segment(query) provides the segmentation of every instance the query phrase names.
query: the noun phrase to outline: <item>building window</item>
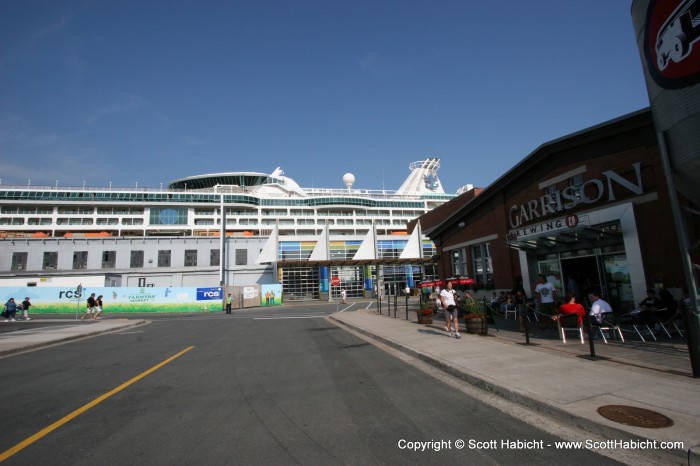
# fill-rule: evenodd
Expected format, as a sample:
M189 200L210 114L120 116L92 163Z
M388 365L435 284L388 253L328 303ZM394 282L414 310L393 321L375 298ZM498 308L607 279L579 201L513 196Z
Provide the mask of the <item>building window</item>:
M467 275L465 264L465 254L463 249L456 249L451 252L452 271L451 272L452 276L458 276Z
M493 275L492 260L490 252L490 243L481 243L471 247L475 283L480 285L491 284L493 281Z
M28 252L14 252L12 256L12 260L11 269L13 271L21 271L26 270L27 264Z
M171 263L171 251L169 250L159 250L158 253L158 267L170 267Z
M219 266L220 264L220 250L218 249L211 249L210 252L210 266Z
M185 267L196 267L197 265L197 250L185 250L184 263Z
M144 250L132 250L130 256L130 268L143 268L144 264Z
M73 255L73 269L86 269L87 265L88 251L75 251Z
M235 252L235 265L247 265L247 249L236 249Z
M116 264L116 251L104 251L102 254L102 268L104 269L115 268Z
M58 252L44 252L42 270L56 270L58 257Z

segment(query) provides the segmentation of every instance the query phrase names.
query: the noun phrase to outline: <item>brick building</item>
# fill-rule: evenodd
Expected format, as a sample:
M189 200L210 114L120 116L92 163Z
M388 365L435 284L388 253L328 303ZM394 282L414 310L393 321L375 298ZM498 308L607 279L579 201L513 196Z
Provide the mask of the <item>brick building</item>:
M684 285L684 278L667 188L651 113L647 108L542 145L488 187L467 197L455 199L419 219L423 230L435 243L437 250L436 262L441 277L468 276L475 279L477 286L498 289L511 289L516 276L521 276L530 298L537 274L545 274L563 294L569 279L575 279L582 292L589 286L601 287L605 298L618 310L631 309L645 297L645 290L651 286L665 286L678 296ZM695 224L690 236L692 242L698 237L699 225Z

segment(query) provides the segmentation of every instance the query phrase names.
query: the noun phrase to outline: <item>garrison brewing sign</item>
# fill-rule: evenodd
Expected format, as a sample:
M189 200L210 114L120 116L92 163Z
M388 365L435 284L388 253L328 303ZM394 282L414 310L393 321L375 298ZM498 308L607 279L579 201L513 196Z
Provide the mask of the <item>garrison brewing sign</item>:
M223 291L221 287L198 288L190 287L84 287L81 294L75 288L57 287L0 287L3 303L13 296L18 303L29 296L33 305L30 310L30 314L43 313L80 313L85 312L87 298L94 292L96 296L103 295L104 313L177 312L216 311L222 310Z
M655 127L660 137L659 144L667 152L677 189L694 202L700 206L700 108L700 0L634 0L632 6L632 18L643 67Z

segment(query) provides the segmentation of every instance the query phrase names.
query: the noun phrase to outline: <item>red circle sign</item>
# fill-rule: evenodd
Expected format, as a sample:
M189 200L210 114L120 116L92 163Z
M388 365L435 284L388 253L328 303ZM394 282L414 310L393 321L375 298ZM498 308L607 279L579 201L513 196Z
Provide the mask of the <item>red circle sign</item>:
M568 227L573 228L577 226L579 222L579 220L576 214L569 214L568 216L567 214L565 221Z
M331 285L334 286L339 286L340 284L340 278L338 277L332 277L331 281Z

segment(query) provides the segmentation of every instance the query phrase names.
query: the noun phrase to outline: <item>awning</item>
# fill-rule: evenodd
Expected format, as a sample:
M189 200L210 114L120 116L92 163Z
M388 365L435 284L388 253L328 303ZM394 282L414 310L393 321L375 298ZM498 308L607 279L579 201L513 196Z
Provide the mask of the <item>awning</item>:
M476 281L472 278L467 277L459 278L453 277L445 280L438 280L426 281L422 282L417 286L422 287L433 287L437 286L444 287L447 282L451 282L453 285L473 285Z
M434 281L430 281L420 282L418 286L422 288L439 286L443 287L445 283L443 280L432 280Z

